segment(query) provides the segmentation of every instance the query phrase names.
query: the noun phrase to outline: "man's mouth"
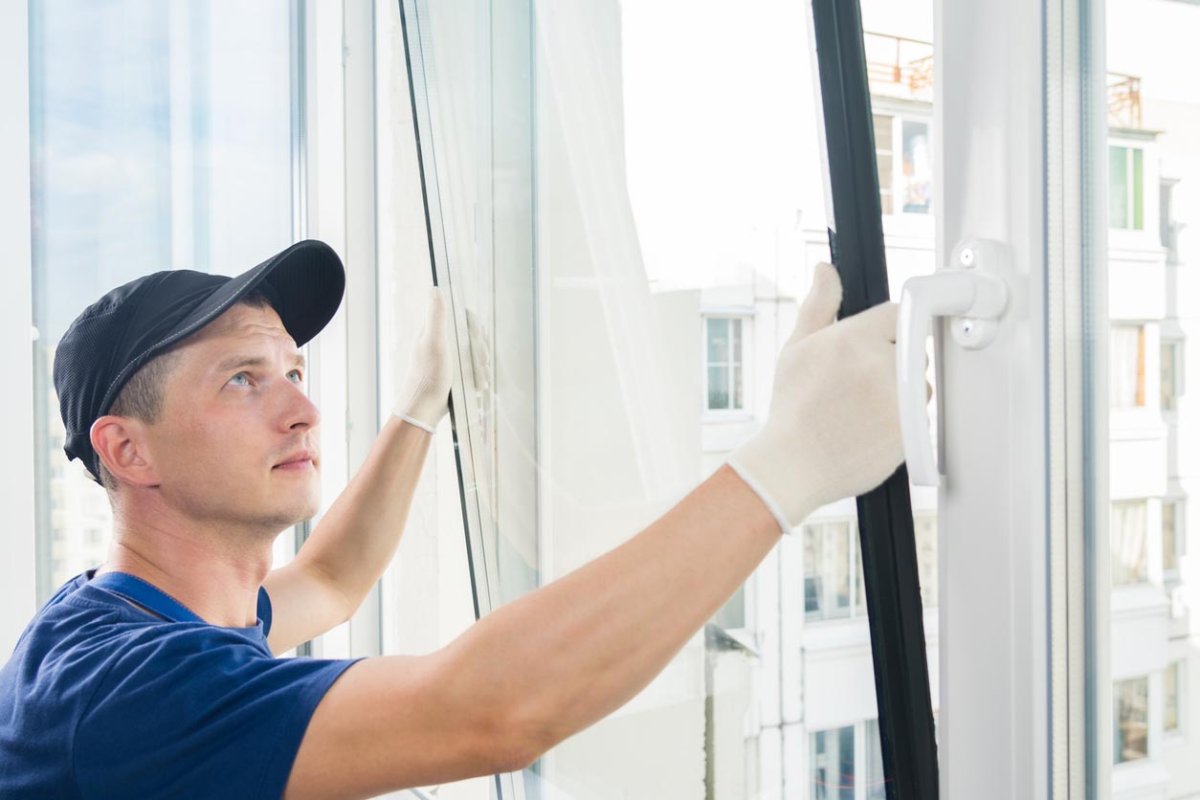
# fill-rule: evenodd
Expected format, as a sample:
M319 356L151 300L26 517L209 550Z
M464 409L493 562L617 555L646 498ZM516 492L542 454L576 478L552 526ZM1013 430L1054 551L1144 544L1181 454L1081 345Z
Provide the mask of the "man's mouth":
M314 452L305 450L290 455L283 461L273 467L275 469L293 471L303 471L313 468L314 464Z

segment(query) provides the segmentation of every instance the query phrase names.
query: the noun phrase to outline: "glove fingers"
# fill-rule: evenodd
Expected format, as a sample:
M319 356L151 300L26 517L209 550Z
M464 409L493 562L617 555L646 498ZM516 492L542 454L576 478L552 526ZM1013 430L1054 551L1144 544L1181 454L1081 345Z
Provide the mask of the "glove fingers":
M842 302L842 286L837 271L828 263L819 263L815 268L812 286L799 310L796 325L787 343L791 344L833 323Z
M898 315L898 304L891 302L886 302L875 306L847 319L842 322L858 334L862 334L873 340L882 339L895 344L896 338Z

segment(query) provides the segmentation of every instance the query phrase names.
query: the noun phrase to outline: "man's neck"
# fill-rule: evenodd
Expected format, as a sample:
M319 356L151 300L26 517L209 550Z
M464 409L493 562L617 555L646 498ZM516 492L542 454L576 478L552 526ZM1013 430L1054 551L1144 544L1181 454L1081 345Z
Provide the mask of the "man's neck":
M193 531L184 534L159 527L149 531L118 523L106 562L96 570L96 575L108 572L121 572L133 575L153 585L172 597L210 624L225 627L252 627L256 624L258 590L271 567L272 550L269 540L260 540L239 548Z

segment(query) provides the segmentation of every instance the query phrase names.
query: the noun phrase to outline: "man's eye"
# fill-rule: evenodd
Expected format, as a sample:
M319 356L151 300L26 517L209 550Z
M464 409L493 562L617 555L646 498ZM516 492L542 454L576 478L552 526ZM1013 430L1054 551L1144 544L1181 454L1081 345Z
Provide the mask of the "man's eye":
M298 369L293 369L288 375L296 375L296 382L303 382L303 376L302 372Z
M229 379L232 384L240 379L244 379L245 383L237 383L234 385L248 385L249 375L248 377L247 373L242 372L236 374Z

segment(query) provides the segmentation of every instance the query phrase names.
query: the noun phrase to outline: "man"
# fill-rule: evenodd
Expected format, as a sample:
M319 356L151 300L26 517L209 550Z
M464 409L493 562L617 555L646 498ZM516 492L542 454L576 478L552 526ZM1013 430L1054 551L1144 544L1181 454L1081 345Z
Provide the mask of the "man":
M452 369L441 297L435 291L407 385L364 464L291 563L271 571L272 540L318 510L319 414L304 392L304 365L298 349L326 324L340 303L344 282L342 264L328 246L307 240L232 279L186 271L158 273L117 288L82 313L65 336L56 356L55 380L68 433L66 448L110 491L115 536L106 563L71 580L38 612L0 673L0 796L8 798L360 798L398 789L524 768L549 748L618 708L643 688L749 575L781 537L819 505L875 487L902 461L893 379L895 306L885 305L835 324L842 289L833 268L822 264L779 359L768 420L719 470L649 528L595 561L493 612L445 648L427 655L338 660L273 657L349 619L394 554L432 433L446 412Z

